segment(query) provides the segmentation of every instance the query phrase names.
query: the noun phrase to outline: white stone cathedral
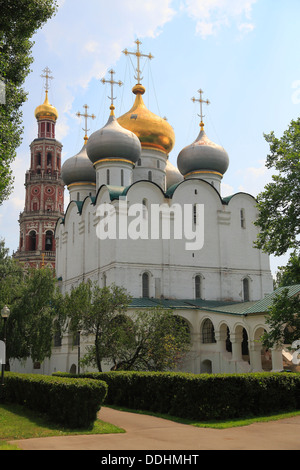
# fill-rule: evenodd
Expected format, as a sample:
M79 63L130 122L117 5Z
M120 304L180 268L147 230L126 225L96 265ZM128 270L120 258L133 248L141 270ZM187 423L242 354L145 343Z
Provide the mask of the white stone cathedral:
M259 339L266 327L264 298L274 290L268 256L253 246L259 230L253 223L257 216L256 200L252 195L240 192L229 197L221 197L221 181L230 164L227 151L207 138L201 118L199 137L179 153L176 168L169 162L169 155L174 145L175 137L173 129L167 121L149 111L143 102L144 86L138 81L132 91L136 96L133 108L117 119L113 99L107 124L88 138L79 153L65 162L62 168L62 178L70 194L70 202L63 218L56 223L56 272L63 293L89 279L104 287L113 284L124 287L133 298L128 314L137 309L149 308L160 305L183 317L188 324L192 340L191 351L181 370L194 373L235 373L268 370L279 370L283 368L281 351L264 352ZM73 345L72 334L54 346L51 359L41 366L43 374L57 371L76 372L78 365L77 347ZM200 104L204 102L200 91ZM84 344L80 344L83 355Z

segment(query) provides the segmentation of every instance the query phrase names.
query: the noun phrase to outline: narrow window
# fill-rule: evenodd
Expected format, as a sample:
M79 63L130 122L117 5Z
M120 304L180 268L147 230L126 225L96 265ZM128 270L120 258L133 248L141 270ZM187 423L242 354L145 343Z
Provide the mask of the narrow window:
M121 169L121 186L124 186L124 171L125 170Z
M141 160L139 157L137 164L137 166L141 166Z
M37 162L37 166L41 166L41 153L38 153L37 156L37 161L36 159Z
M201 299L201 278L198 274L195 278L195 298L197 299Z
M145 298L149 298L149 277L148 273L143 273L142 278L142 297Z
M144 198L142 202L143 208L143 218L146 219L147 219L148 213L148 203L146 198Z
M197 209L196 204L194 204L193 209L193 219L195 225L197 222Z
M35 231L31 231L29 235L29 251L36 251L36 233Z
M47 166L50 167L52 166L52 155L51 153L47 153Z
M51 231L47 231L46 233L45 248L46 251L53 251L53 233Z
M107 169L107 185L110 185L110 171L111 170Z
M244 209L241 209L240 214L241 228L246 228L245 219L245 213Z
M102 280L103 284L103 288L106 288L107 286L107 278L106 274L103 274L103 279Z
M160 169L160 162L161 161L157 160L157 168Z
M249 301L250 300L249 289L249 280L248 278L244 278L243 281L243 298L245 302Z
M148 174L148 180L151 181L152 181L152 171L149 171Z

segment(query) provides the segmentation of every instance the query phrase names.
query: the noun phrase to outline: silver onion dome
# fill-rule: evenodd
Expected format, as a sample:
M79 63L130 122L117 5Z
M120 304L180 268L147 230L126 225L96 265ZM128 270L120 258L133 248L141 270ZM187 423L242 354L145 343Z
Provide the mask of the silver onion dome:
M203 172L208 171L213 171L221 174L222 175L227 171L229 164L229 158L227 153L224 148L211 141L207 136L204 130L201 130L196 140L190 145L186 147L179 153L177 162L180 173L185 176L191 173L199 171Z
M141 144L137 136L132 132L120 126L114 115L111 114L105 126L91 135L87 143L87 153L90 160L93 164L104 159L123 159L131 161L133 163L137 162L141 155Z
M87 155L86 144L82 148L79 153L65 161L62 167L61 174L63 180L65 185L69 186L70 184L82 182L83 183L96 183L96 173L94 168L92 164Z

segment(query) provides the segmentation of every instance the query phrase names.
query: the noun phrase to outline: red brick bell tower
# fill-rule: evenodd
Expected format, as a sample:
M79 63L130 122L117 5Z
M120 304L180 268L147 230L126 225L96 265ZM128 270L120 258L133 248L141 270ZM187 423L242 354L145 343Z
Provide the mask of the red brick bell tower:
M64 184L61 178L61 160L62 144L55 139L55 128L58 115L56 108L50 104L48 100L49 81L51 72L47 67L42 75L46 80L46 94L44 103L36 108L35 113L38 126L38 137L30 144L31 155L30 169L26 172L25 179L26 194L24 211L20 215L19 221L20 227L20 239L19 248L14 256L27 267L35 267L50 266L55 268L55 241L54 234L57 221L64 213Z

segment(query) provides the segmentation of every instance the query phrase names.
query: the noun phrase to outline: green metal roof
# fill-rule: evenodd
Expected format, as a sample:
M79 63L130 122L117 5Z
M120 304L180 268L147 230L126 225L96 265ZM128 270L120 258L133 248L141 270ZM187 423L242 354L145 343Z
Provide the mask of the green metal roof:
M288 297L292 297L300 293L300 284L292 286L282 287L281 287L275 290L275 291L268 295L263 299L257 302L252 306L249 307L245 312L245 314L259 313L266 312L271 305L272 305L274 300L277 295L281 293L286 289L288 290Z
M258 301L241 302L225 301L210 301L199 299L166 299L144 298L136 298L132 299L131 306L133 308L153 308L158 307L172 309L195 309L209 311L222 314L244 316L259 313L266 313L269 307L271 306L276 295L281 293L284 289L288 289L288 296L292 297L297 294L300 294L300 285L295 285L293 286L283 287L277 289L263 299Z

